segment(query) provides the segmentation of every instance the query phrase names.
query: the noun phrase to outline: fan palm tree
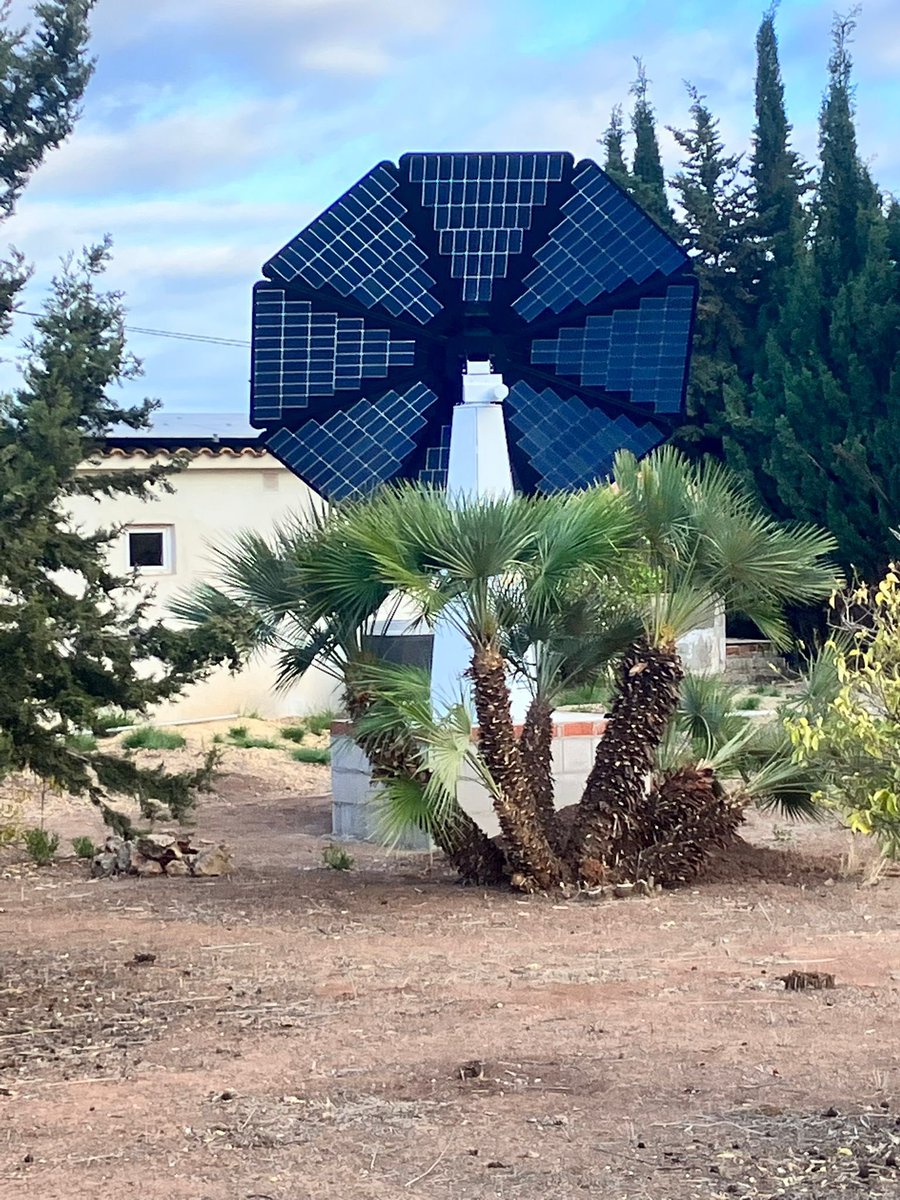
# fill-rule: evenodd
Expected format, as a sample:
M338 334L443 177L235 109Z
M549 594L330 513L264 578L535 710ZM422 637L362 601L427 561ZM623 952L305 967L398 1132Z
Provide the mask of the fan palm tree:
M668 446L639 461L630 453L621 452L615 460L615 486L641 535L644 558L655 584L645 609L642 633L622 657L610 719L585 788L567 851L582 879L596 879L606 874L616 841L640 839L640 825L653 826L652 800L648 786L661 743L678 704L683 672L675 641L695 626L701 613L720 607L749 616L776 645L786 644L789 635L783 612L785 603L824 600L835 587L836 571L827 558L835 546L831 536L808 526L782 526L764 513L727 470L715 464L696 465Z
M470 671L480 754L495 785L493 797L511 875L521 887L549 888L571 874L554 847L544 784L532 778L527 767L528 746L540 723L541 761L549 761L549 692L539 694L540 722L533 707L522 742L517 738L511 714L505 639L511 611L525 617L533 632L552 623L559 616L561 592L575 576L599 579L611 572L634 541L632 521L623 503L606 488L575 495L533 498L471 499L448 505L442 493L414 486L382 491L354 508L347 519L353 537L377 565L381 578L418 605L427 621L442 616L461 630L472 648ZM545 679L552 676L549 657L538 646L535 660ZM318 567L311 565L310 584L319 580Z
M639 463L629 454L617 456L616 481L575 495L464 500L449 506L443 493L414 485L392 488L279 532L272 544L249 535L220 555L221 586L200 592L179 606L179 615L197 621L234 607L258 644L278 649L283 683L295 678L315 659L326 662L345 684L349 711L391 802L434 830L453 862L487 881L507 874L517 887L547 889L572 880L592 882L643 861L671 861L689 810L708 841L730 822L708 766L686 763L655 777L658 753L678 703L683 674L675 640L693 627L702 611L719 604L750 615L776 643L786 639L783 602L825 598L834 585L829 537L810 528L783 528L764 515L723 469L694 466L674 451L662 450ZM391 595L410 599L428 623L451 621L471 646L470 678L478 731L478 755L502 830L502 849L478 831L456 804L447 765L470 750L460 713L439 733L422 703L417 717L374 675L364 636ZM556 821L550 772L551 712L561 689L591 676L612 659L618 659L618 686L609 723L575 817L565 834ZM534 699L520 738L513 724L508 683L512 671L528 677Z
M170 606L174 616L194 626L230 626L242 658L264 650L275 654L278 669L277 686L286 688L297 682L314 663L341 684L350 721L359 723L375 701L368 672L373 662L370 640L379 623L390 617L392 591L377 565L352 535L352 505L326 512L315 507L287 522L268 539L252 531L239 535L232 544L212 550L218 585L204 583L176 598ZM434 839L467 883L496 884L504 879L504 859L498 848L456 804L454 795L446 795L441 805L430 804L419 826ZM396 719L379 732L376 725L360 731L357 740L368 755L376 781L405 784L410 792L427 787L427 777L408 729ZM382 713L390 707L387 697L378 697Z

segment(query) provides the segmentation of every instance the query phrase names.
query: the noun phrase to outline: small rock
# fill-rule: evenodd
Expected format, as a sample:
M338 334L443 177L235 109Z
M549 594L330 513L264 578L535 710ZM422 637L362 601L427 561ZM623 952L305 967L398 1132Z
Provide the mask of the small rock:
M634 892L635 886L632 882L616 884L613 889L614 896L618 898L625 898L630 897Z
M458 1069L459 1078L463 1080L472 1079L480 1080L484 1078L485 1070L485 1063L481 1060L472 1060L461 1065Z
M142 836L137 840L136 847L139 853L147 858L156 860L174 857L178 854L175 835L170 834L156 833Z
M107 852L113 853L117 853L124 844L124 839L117 835L109 835L106 839L104 847Z
M219 876L230 873L233 868L233 855L230 849L223 843L208 850L201 851L193 862L191 869L194 875L200 877L208 877Z
M577 897L582 900L589 901L600 901L606 899L610 893L610 889L602 885L583 888L577 893Z
M93 858L91 872L93 877L98 878L107 878L116 874L118 869L118 854L112 852L107 851L99 853Z
M132 850L130 866L131 871L142 877L158 876L163 874L163 868L160 862L146 856L136 849Z
M167 876L174 877L188 876L191 872L188 863L182 858L175 858L164 867L164 872Z
M131 856L133 848L133 843L127 840L119 839L121 843L116 851L117 859L117 871L120 873L128 873L131 865Z

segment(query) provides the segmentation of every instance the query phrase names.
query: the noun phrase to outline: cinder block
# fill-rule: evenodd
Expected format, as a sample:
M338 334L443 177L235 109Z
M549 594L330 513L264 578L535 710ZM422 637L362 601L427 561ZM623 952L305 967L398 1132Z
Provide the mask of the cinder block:
M585 779L578 775L559 774L554 779L554 800L556 808L560 809L576 803L580 800L583 792Z
M498 835L500 831L499 823L495 814L491 797L486 788L481 784L472 780L460 779L457 792L459 802L464 811L491 837Z
M590 736L574 736L563 739L563 765L565 774L576 774L585 779L593 766L598 739Z

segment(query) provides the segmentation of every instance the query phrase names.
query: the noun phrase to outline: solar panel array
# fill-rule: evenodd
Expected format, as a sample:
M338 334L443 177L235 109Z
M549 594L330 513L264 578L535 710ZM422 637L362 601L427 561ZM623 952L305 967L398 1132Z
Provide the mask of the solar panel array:
M405 160L411 182L421 186L422 207L433 211L434 228L439 234L439 253L451 257L451 277L462 281L462 299L467 302L486 302L492 298L493 280L507 275L509 255L522 253L524 231L531 227L533 208L547 204L549 182L561 181L566 157L561 154L437 154L433 155L409 155Z
M524 484L546 491L581 487L609 472L615 452L625 446L641 455L665 438L655 419L681 410L696 298L688 257L596 164L553 153L405 154L398 165L380 163L269 261L255 292L251 416L272 451L325 497L338 499L395 478L416 478L435 487L446 486L452 410L459 379L452 379L466 357L494 356L511 391L506 409L515 469ZM629 415L619 413L625 399L638 407Z
M425 415L437 402L437 394L419 382L402 393L390 390L375 403L362 399L344 412L339 412L322 421L309 419L295 431L284 428L266 436L263 441L273 454L317 491L334 500L366 492L397 475L416 447L415 435L428 423Z
M661 440L660 430L654 425L637 425L625 415L611 417L599 408L592 408L576 397L565 398L549 387L539 392L521 380L511 388L507 404L514 445L529 458L540 479L540 491L577 490L607 476L611 470L615 453L621 449L631 449L638 457L656 446Z
M563 220L553 231L548 242L535 253L538 266L525 277L526 291L513 304L515 311L526 321L534 320L547 310L558 313L574 301L588 304L626 284L642 284L656 273L669 274L687 265L686 255L672 240L650 221L640 208L593 163L585 163L574 178L575 192L562 206Z
M388 330L369 328L362 317L343 317L334 312L314 311L310 301L290 298L285 289L271 285L257 287L254 293L253 328L254 337L252 417L261 421L279 420L286 411L307 409L312 398L333 396L340 390L358 390L364 379L386 378L391 369L413 366L415 361L415 341L393 338Z
M447 424L441 427L437 444L433 444L427 447L425 464L418 477L421 483L436 488L442 488L446 486L449 464L449 456L451 425Z
M345 297L352 297L367 308L380 304L394 317L409 316L424 325L440 312L443 306L432 292L436 282L423 267L427 257L404 222L407 211L394 194L400 184L384 164L374 169L329 209L306 228L265 265L268 272L289 283L299 278L314 289L328 285Z
M635 308L617 310L609 315L587 317L584 327L561 329L557 339L535 339L532 344L532 364L551 366L561 376L577 376L583 386L598 387L615 392L628 392L635 403L650 404L658 413L677 413L681 407L686 361L692 326L694 291L690 286L672 285L662 297L644 297Z

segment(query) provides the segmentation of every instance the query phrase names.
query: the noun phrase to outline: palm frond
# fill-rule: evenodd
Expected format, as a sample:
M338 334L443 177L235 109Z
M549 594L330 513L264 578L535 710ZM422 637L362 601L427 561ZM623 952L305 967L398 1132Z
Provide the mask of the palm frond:
M394 849L413 829L423 833L436 842L446 841L456 822L458 811L452 797L435 786L410 777L398 776L379 783L372 800L376 836L382 844Z
M836 545L830 535L809 526L784 526L766 514L726 468L712 462L697 466L671 447L664 447L638 462L628 453L620 453L615 460L615 480L644 540L649 564L659 571L662 599L651 613L651 634L684 634L705 606L723 602L728 611L746 614L777 644L785 644L789 632L782 612L785 603L821 600L832 592L838 575L829 557Z
M719 677L687 673L682 681L679 706L673 723L687 736L700 757L707 759L714 755L717 749L728 743L748 722L733 715L739 689Z

